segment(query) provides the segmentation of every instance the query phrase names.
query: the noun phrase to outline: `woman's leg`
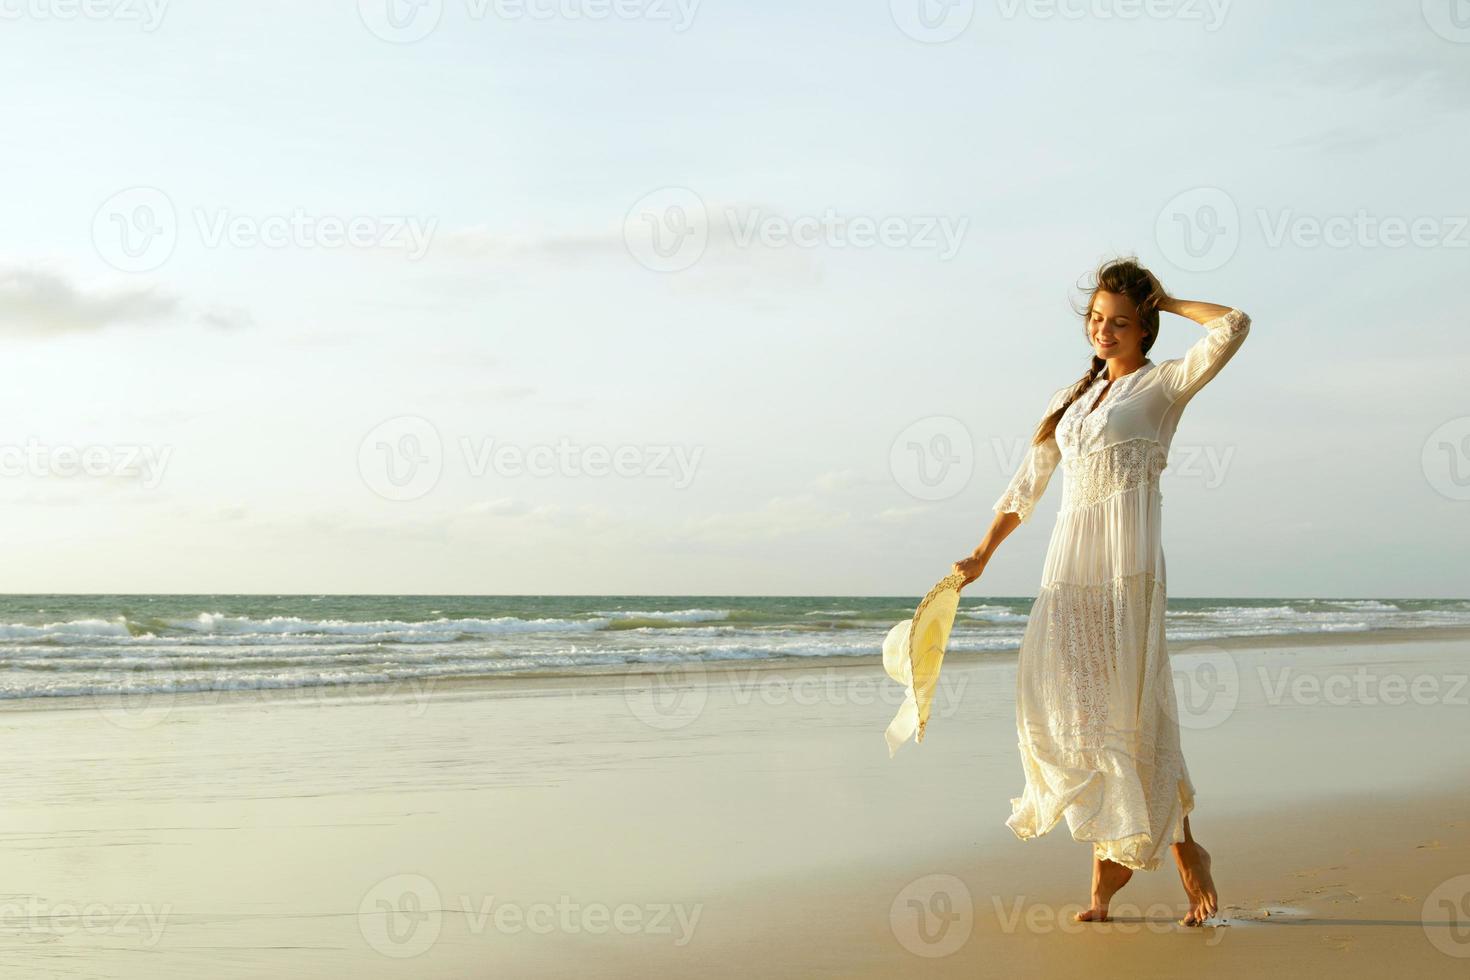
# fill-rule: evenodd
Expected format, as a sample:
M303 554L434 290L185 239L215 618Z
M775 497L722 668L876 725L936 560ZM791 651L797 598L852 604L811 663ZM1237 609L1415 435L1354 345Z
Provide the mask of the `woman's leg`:
M1113 895L1126 884L1134 872L1125 866L1110 860L1102 860L1094 857L1090 908L1074 916L1076 921L1109 921L1108 906Z
M1192 838L1188 816L1182 821L1186 840L1172 845L1180 876L1191 905L1190 912L1180 921L1180 925L1191 926L1202 925L1206 919L1215 914L1218 908L1218 898L1210 870L1210 854Z

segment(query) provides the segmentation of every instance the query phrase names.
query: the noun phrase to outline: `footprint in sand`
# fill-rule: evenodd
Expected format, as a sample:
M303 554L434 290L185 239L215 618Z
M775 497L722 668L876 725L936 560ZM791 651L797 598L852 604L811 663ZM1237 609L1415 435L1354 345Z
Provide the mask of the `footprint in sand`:
M1291 873L1293 877L1310 877L1318 875L1324 872L1328 872L1346 870L1347 865L1338 865L1334 866L1327 866L1316 868L1303 869Z
M1282 905L1263 905L1242 910L1236 914L1236 918L1248 922L1255 922L1266 921L1272 918L1300 917L1307 914L1304 908ZM1241 908L1238 906L1231 906L1231 908Z
M1361 896L1345 888L1342 888L1336 891L1319 895L1320 900L1336 904L1347 903L1356 903L1361 901Z

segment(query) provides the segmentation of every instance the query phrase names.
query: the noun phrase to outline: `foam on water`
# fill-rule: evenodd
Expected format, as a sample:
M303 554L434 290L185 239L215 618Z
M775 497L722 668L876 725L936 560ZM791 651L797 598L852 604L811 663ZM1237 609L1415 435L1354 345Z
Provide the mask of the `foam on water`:
M0 698L299 687L483 675L539 669L573 670L697 661L734 662L779 658L878 657L884 635L893 624L911 616L918 597L728 597L691 602L677 597L0 596ZM1165 625L1171 642L1204 641L1232 636L1298 635L1431 626L1470 626L1470 600L1342 599L1171 599ZM1028 624L1031 598L989 598L960 608L948 650L957 653L1013 657Z

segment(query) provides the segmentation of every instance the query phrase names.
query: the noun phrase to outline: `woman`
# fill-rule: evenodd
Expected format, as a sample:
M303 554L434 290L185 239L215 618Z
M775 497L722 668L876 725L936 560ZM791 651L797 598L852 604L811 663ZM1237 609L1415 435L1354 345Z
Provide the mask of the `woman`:
M1170 298L1150 272L1129 258L1098 268L1083 316L1093 358L1081 381L1054 392L1027 454L994 508L997 515L974 554L953 565L969 584L979 577L1000 543L1030 516L1059 461L1065 473L1062 504L1019 655L1017 690L1018 737L1026 783L1007 824L1023 841L1048 832L1064 816L1075 840L1093 843L1091 907L1076 916L1079 921L1107 921L1109 901L1137 870L1153 870L1170 844L1190 905L1181 925L1202 925L1219 907L1208 854L1192 837L1188 818L1195 794L1182 754L1164 626L1166 587L1158 480L1181 412L1242 346L1251 321L1240 309ZM1190 318L1208 329L1183 357L1155 363L1146 356L1158 336L1160 311Z

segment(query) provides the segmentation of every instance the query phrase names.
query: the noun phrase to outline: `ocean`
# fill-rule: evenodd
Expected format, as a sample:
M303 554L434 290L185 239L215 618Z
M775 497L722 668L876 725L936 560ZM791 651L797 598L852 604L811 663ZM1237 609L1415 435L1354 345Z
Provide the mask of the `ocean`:
M910 617L920 597L455 596L83 595L0 595L0 699L162 692L292 688L501 674L532 670L588 671L628 664L879 655L884 634L893 624ZM1174 644L1241 636L1294 635L1470 625L1470 599L1215 599L1169 598L1166 633ZM1033 598L966 597L961 605L949 651L1014 657Z

